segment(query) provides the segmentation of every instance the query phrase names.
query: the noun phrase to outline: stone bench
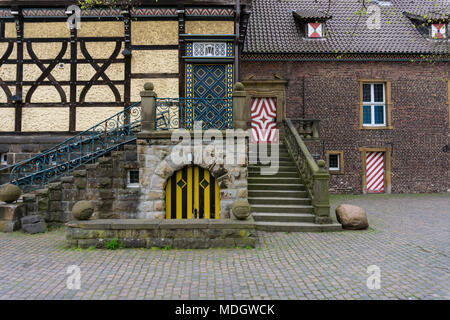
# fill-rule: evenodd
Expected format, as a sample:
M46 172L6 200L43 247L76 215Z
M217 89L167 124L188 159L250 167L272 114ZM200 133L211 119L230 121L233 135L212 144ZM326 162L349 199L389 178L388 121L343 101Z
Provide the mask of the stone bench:
M66 239L71 247L86 248L91 247L106 248L109 241L116 239L124 248L150 248L155 247L164 248L168 247L184 249L189 248L193 249L225 247L255 247L256 243L255 227L253 219L243 221L227 219L219 220L175 220L153 219L100 219L84 221L72 221L66 224Z

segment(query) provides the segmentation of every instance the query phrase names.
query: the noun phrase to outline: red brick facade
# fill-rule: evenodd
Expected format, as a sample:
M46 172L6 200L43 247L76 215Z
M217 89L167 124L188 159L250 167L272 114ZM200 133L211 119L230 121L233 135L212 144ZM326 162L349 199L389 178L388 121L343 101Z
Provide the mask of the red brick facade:
M449 143L449 110L448 83L450 68L449 63L373 62L353 62L345 61L323 62L259 62L243 61L241 67L241 80L253 75L252 80L272 79L275 74L288 80L286 91L286 117L316 119L320 119L320 142L309 143L310 152L324 158L327 151L343 151L344 166L342 174L332 174L330 185L332 192L361 193L363 189L363 163L360 148L386 147L392 149L391 158L391 193L428 192L444 192L450 189L449 162L449 153L443 150ZM374 130L360 129L360 79L375 79L390 81L392 106L391 116L393 129L384 129Z

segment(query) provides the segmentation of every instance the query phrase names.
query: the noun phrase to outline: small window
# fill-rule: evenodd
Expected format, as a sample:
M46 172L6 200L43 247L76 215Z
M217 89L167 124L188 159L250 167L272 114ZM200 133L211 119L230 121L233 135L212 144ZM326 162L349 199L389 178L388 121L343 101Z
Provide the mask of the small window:
M7 165L7 153L0 153L0 165Z
M386 104L385 83L363 83L363 126L386 126Z
M446 39L446 25L444 24L432 24L431 27L431 37L434 39Z
M137 170L131 170L129 171L128 172L128 187L138 187L139 185L139 171Z
M328 168L331 174L332 173L343 173L343 152L341 151L328 151L327 154L328 164Z
M194 42L193 45L193 56L196 57L226 57L227 55L227 43L223 42L217 43L213 42L209 43L198 42Z
M339 155L337 154L330 154L329 157L329 170L340 170Z
M308 38L322 38L323 36L323 24L321 23L313 23L311 22L307 24L307 32Z

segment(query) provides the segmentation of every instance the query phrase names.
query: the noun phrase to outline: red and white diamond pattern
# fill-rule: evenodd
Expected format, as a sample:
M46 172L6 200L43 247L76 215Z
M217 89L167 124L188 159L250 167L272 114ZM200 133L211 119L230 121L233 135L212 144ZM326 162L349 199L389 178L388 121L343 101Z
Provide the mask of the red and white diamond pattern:
M445 24L432 24L432 37L438 39L442 39L446 37L446 28Z
M276 142L276 98L255 98L252 102L251 110L252 120L252 143L259 143Z
M308 37L311 38L321 38L322 36L322 23L308 23Z
M384 152L366 152L366 166L367 188L367 192L372 193L383 193L385 189L384 184Z

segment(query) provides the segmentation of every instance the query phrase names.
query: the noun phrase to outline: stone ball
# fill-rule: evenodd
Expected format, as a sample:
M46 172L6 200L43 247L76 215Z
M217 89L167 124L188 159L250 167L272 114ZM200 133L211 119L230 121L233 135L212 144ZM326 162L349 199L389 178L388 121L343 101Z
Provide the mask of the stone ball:
M73 217L77 220L89 220L91 217L94 211L95 206L94 205L91 201L79 201L73 206L72 211L72 213Z
M337 220L342 225L344 229L356 230L360 230L367 229L369 225L366 213L364 209L354 205L346 204L342 204L337 207L335 211Z
M7 184L0 187L0 201L3 201L7 203L12 203L20 198L21 194L21 189L17 186L13 184Z
M236 82L238 83L235 83L234 88L235 91L243 91L245 90L245 86L240 82Z
M319 165L319 168L324 168L325 166L325 161L321 159L322 160L318 160L317 163L318 167Z
M250 215L251 213L251 209L250 205L247 200L238 200L236 201L235 201L232 207L232 212L235 217L239 220L243 220L247 219Z
M150 82L148 82L144 84L144 89L148 91L153 91L154 89L154 84Z

